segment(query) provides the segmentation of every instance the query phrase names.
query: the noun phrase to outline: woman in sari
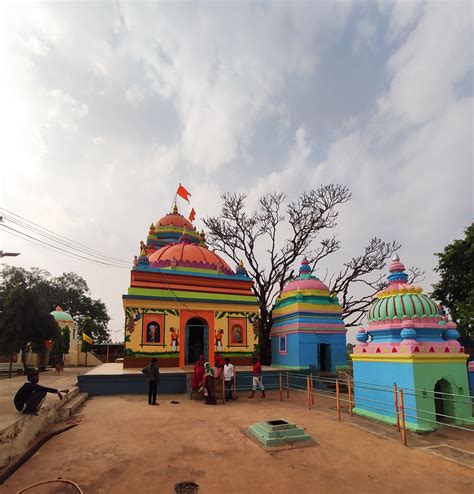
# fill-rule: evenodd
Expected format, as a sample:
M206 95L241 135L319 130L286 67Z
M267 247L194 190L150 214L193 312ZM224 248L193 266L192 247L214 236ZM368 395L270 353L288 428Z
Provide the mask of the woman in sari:
M205 404L212 405L216 405L216 387L214 375L214 369L211 367L209 362L205 362L205 376L204 380L205 392L205 400L206 398Z
M204 355L200 354L198 361L195 364L194 369L194 373L192 383L192 387L193 391L198 391L203 380L204 376L204 363L205 363L204 359Z

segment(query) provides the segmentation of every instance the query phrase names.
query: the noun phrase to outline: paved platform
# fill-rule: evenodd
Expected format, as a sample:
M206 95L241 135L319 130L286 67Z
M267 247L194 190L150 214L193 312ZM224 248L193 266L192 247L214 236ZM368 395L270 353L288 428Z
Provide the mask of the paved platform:
M110 363L101 365L83 374L78 376L78 384L81 391L95 396L125 394L146 394L148 390L148 382L146 376L142 374L141 369L132 368L124 369L122 363ZM160 381L158 387L158 394L183 394L189 391L190 383L194 370L194 366L187 366L183 369L178 367L160 368ZM265 387L269 389L277 387L279 380L279 372L286 372L286 369L270 366L262 366L262 374ZM252 366L236 366L237 388L244 386L250 387L252 381L251 376Z
M107 375L132 375L134 374L141 375L141 369L137 368L124 368L122 363L105 363L85 372L88 376ZM194 372L194 365L188 365L183 368L177 367L160 367L160 374L185 374ZM262 370L265 372L274 372L285 371L288 370L274 366L262 366ZM244 371L249 372L252 370L252 366L234 366L239 371Z
M53 369L40 373L39 385L61 389L69 389L70 393L64 396L64 400L59 400L57 395L48 393L45 401L38 415L34 416L24 415L18 412L14 406L13 401L14 395L26 380L25 376L2 379L0 383L0 445L0 467L7 463L9 459L20 452L42 431L57 420L60 409L64 408L69 402L77 397L79 390L76 385L78 374L87 372L88 368L67 368L59 375Z

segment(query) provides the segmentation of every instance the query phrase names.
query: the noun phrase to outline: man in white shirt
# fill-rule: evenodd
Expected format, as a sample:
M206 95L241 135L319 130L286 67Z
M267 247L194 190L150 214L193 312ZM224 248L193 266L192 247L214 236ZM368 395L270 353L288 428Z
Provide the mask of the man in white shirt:
M228 401L232 398L232 391L234 375L234 367L231 363L229 358L225 358L225 362L223 372L224 377L225 393L225 400Z

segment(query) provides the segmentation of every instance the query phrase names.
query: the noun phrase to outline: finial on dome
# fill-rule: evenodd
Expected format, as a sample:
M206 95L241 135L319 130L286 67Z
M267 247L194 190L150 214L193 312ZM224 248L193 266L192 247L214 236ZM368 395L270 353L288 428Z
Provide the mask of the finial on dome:
M175 201L173 208L172 213L176 215L179 214L179 213L176 202Z
M57 307L56 305L55 311L62 312L62 308L58 305Z
M243 275L248 276L247 270L245 269L243 260L241 259L236 269L236 273L239 275Z
M311 270L308 259L307 260L306 255L301 262L300 269L299 267L299 272L300 276L302 275L306 275L310 274Z
M388 277L389 284L398 283L407 283L408 276L405 272L405 265L401 262L399 257L397 253L395 253L389 266L389 270L390 274Z

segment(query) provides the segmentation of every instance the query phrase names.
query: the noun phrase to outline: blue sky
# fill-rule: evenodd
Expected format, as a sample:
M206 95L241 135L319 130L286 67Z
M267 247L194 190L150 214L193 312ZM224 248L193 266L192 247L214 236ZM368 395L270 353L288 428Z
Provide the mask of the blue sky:
M110 2L2 4L0 27L1 96L2 100L0 161L2 165L1 205L63 235L119 258L131 260L150 223L166 213L179 181L191 191L199 229L200 217L219 212L219 195L227 191L245 192L252 206L263 192L284 191L291 199L306 189L334 181L349 186L354 198L342 210L337 232L344 248L320 267L334 272L344 260L359 253L371 236L402 242L400 256L407 265L416 265L426 271L425 290L434 280L435 253L460 235L473 217L473 65L472 3L468 2L377 2L143 3ZM86 277L95 297L103 298L113 315L112 330L122 326L121 298L130 280L127 270L100 268L62 257L3 234L0 248L23 252L13 263L24 266L41 266L55 274L73 270Z

